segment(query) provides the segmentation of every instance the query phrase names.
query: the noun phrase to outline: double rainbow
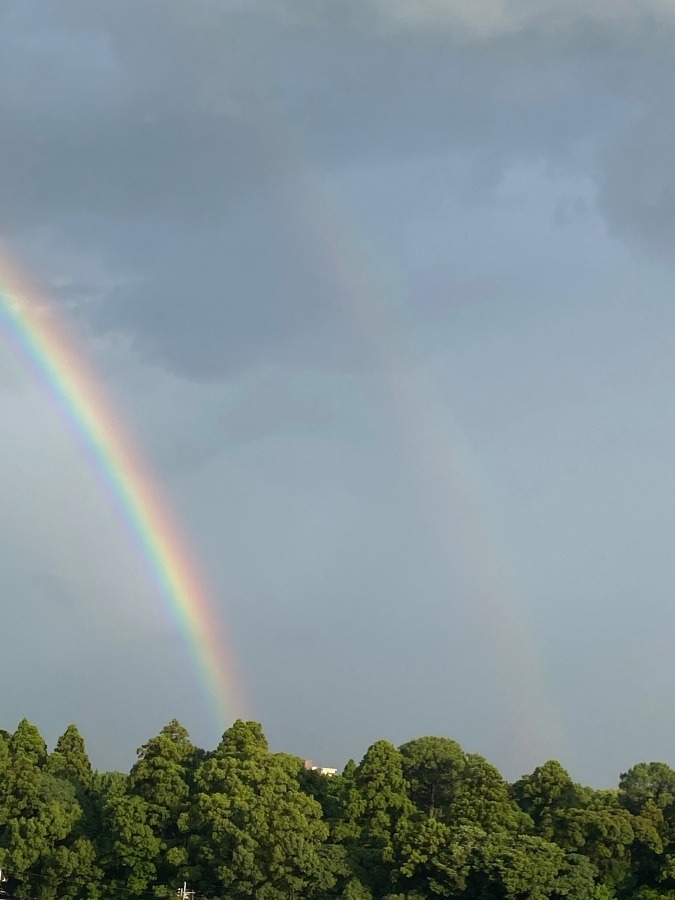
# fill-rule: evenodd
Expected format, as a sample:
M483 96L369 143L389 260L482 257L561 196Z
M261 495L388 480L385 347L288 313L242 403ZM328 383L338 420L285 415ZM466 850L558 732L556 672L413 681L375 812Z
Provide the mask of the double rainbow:
M0 257L0 331L38 378L64 418L120 516L161 599L184 638L193 667L208 697L218 724L242 712L241 691L232 656L211 600L190 553L158 486L133 445L119 415L105 394L65 325L51 304L44 301L39 292L3 253Z

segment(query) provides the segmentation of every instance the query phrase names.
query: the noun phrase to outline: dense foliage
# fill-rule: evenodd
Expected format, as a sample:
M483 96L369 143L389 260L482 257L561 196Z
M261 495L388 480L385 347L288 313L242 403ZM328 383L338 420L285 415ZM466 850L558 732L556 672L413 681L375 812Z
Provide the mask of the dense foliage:
M213 752L196 749L184 728L174 720L141 747L130 774L94 772L78 729L70 725L50 754L37 728L24 719L13 734L0 730L0 867L8 880L0 886L18 900L173 897L184 882L201 898L404 900L459 897L468 900L675 900L675 771L663 763L640 763L621 776L618 789L597 791L575 783L559 762L549 761L510 786L482 756L465 752L455 740L426 736L397 747L384 740L370 746L360 764L349 763L342 774L331 778L305 768L302 759L270 751L258 723L236 721Z

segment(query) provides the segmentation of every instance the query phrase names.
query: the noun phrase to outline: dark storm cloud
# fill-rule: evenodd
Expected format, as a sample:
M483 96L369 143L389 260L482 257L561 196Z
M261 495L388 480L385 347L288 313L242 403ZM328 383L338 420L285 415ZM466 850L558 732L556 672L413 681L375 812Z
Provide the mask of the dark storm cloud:
M306 364L336 365L347 351L347 326L338 286L302 243L302 236L311 243L310 233L285 228L288 218L276 192L261 191L219 226L151 229L140 222L133 232L146 259L139 260L134 281L117 289L96 309L95 323L106 330L127 329L154 359L167 361L186 373L204 377L226 376L257 362L271 365L299 360Z
M34 15L7 15L1 68L2 138L4 173L2 181L4 217L8 221L62 216L66 219L84 215L129 219L140 216L205 221L222 217L229 200L284 167L283 150L269 145L259 133L262 98L257 96L256 79L271 82L235 50L246 38L221 43L205 29L196 47L168 6L119 4L114 12L66 2L58 7L60 17L49 4L31 4Z
M308 12L305 4L121 3L105 6L73 0L59 4L14 2L4 7L0 81L2 172L0 179L0 217L5 235L31 248L39 266L39 235L47 231L66 257L73 247L99 261L101 284L84 311L95 329L128 333L139 351L177 371L216 379L263 362L305 366L361 359L343 312L344 298L322 261L315 210L299 224L303 171L311 159L327 177L346 167L428 154L468 157L472 167L467 184L439 184L440 190L460 192L469 205L496 186L507 166L529 160L572 168L597 164L599 149L626 115L620 65L610 47L617 22L603 32L603 4L580 8L550 4L550 23L535 5L437 3L407 4L318 4ZM639 225L646 215L655 234L670 220L667 196L655 206L649 198L659 185L645 185L645 197L616 188L636 158L627 135L624 163L620 144L608 167L606 208L610 217ZM668 128L647 111L657 161L667 159ZM589 21L605 41L580 40L579 20ZM54 249L41 274L54 275ZM626 21L636 20L628 6Z

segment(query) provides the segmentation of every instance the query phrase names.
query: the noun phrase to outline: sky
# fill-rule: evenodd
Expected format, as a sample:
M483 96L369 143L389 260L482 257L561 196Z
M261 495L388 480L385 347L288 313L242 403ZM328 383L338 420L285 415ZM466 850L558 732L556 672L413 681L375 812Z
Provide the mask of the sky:
M66 327L162 490L210 594L211 613L228 639L221 660L233 674L226 719L216 715L181 628L145 575L134 540L39 377L5 335L0 341L0 575L3 585L2 722L10 730L26 715L51 742L75 721L97 767L128 769L139 746L175 716L208 748L238 714L262 722L271 746L331 767L361 757L371 742L443 734L493 761L510 780L555 757L580 781L604 788L639 760L675 763L675 593L674 413L675 114L673 110L675 13L669 0L121 0L5 0L0 9L0 242Z

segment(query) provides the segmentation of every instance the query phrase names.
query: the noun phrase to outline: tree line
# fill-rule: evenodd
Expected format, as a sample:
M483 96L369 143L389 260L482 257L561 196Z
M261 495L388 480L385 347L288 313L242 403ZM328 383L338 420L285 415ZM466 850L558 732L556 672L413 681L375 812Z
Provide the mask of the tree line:
M170 898L185 881L198 897L272 900L342 898L349 900L421 900L435 898L495 900L675 900L675 771L663 763L639 763L621 776L616 790L594 790L576 783L557 761L549 761L510 785L484 757L464 751L454 739L425 736L396 747L384 739L371 745L358 765L350 761L341 774L330 778L307 769L297 756L271 752L259 723L236 721L212 752L193 746L186 730L174 719L140 748L130 774L94 771L77 728L71 724L50 753L36 726L24 719L13 733L0 730L0 868L3 874L2 893L17 900Z

